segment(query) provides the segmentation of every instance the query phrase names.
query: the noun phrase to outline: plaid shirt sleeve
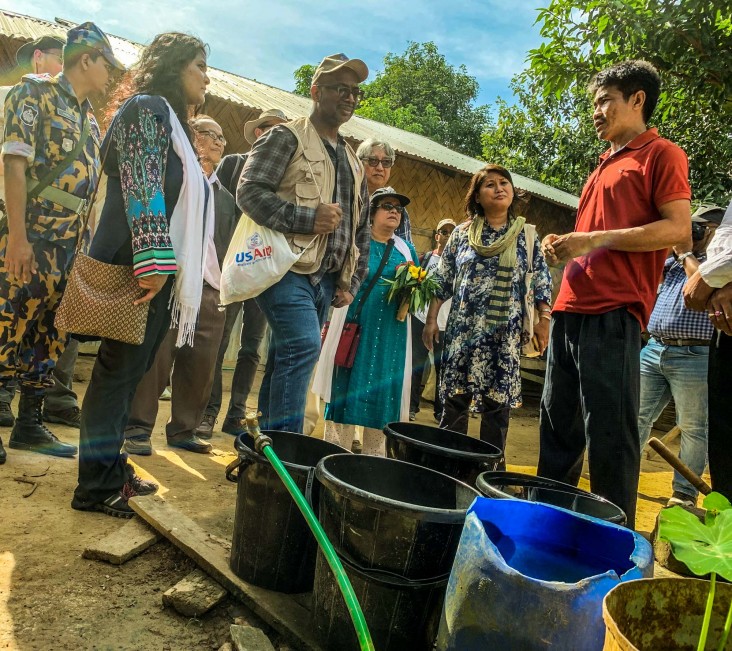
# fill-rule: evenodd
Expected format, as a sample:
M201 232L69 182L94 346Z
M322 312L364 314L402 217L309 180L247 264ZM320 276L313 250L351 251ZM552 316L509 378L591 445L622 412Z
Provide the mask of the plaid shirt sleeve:
M350 293L355 297L368 271L368 265L370 248L371 234L369 211L369 198L367 184L364 177L360 191L362 206L358 229L356 233L355 240L359 253L356 272L352 278Z
M316 209L296 205L280 198L276 193L291 159L297 148L297 142L294 135L285 127L277 126L258 139L252 148L242 171L236 194L237 203L241 210L246 213L257 223L280 232L309 234L314 232Z

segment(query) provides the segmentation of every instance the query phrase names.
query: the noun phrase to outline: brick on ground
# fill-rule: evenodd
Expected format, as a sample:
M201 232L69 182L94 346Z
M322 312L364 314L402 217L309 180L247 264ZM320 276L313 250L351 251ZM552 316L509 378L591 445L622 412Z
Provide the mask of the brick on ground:
M139 518L133 518L113 533L86 548L82 553L82 557L89 559L106 561L112 564L119 565L138 555L160 540L162 536Z
M273 645L269 639L261 629L255 627L232 624L230 628L231 637L236 651L275 651Z
M162 596L162 601L165 606L174 608L180 614L189 617L197 617L206 613L218 604L225 598L227 593L225 589L201 570L197 568L168 590Z

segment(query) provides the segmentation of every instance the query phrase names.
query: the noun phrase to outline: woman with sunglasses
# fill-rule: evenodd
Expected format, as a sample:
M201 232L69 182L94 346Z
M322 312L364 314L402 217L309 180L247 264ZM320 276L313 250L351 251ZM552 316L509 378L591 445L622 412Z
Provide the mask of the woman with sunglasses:
M120 454L129 407L137 384L151 365L157 349L171 326L178 329L177 346L192 345L202 292L213 219L211 189L198 163L188 119L203 102L209 79L207 75L207 46L195 36L179 33L166 33L156 36L117 88L109 111L114 113L102 147L107 184L106 199L89 255L106 263L132 266L135 278L144 295L136 303L150 302L143 344L133 345L103 338L82 408L80 434L79 481L71 506L78 510L99 511L119 517L131 517L134 513L126 501L133 495L154 493L158 486L136 476L125 454Z
M535 333L542 354L548 343L551 290L551 277L536 237L532 251L528 251L524 226L526 220L514 213L515 190L510 173L499 165L487 165L473 176L465 201L466 221L454 231L445 249L435 277L441 285L437 296L431 303L423 333L424 344L430 351L440 335L436 316L445 299L453 298L446 325L440 389L443 406L440 427L468 434L468 411L472 402L475 410L481 413L480 438L504 451L511 409L521 405L520 353L522 342L524 298L529 257L532 256L535 305L540 317Z
M411 364L411 348L408 336L408 321L397 321L398 304L387 302L386 297L390 286L380 279L394 279L398 266L418 260L414 247L395 234L405 207L410 199L387 186L373 193L370 200L370 210L372 225L368 272L351 306L334 310L313 383L313 391L326 400L325 419L325 439L349 450L355 438L356 426L363 427L363 453L384 456L385 439L382 429L389 422L408 419ZM361 327L361 335L352 368L334 366L334 359L344 323L358 323Z
M378 190L388 186L391 173L396 157L394 150L389 143L369 138L361 143L356 152L357 157L363 162L369 195L371 195ZM408 211L404 207L400 223L396 231L396 235L412 244L411 226Z

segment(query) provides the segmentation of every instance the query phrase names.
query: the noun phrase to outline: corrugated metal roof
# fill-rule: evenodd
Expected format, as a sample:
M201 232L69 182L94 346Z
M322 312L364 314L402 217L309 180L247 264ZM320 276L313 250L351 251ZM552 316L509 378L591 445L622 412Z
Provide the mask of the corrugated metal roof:
M426 137L355 115L351 120L341 127L342 134L360 141L372 137L389 142L400 155L413 158L472 176L485 162L456 152ZM282 109L290 118L309 115L312 106L310 100L287 91L215 68L209 68L210 81L209 92L216 97L250 108L262 110L272 108ZM66 35L67 26L0 9L0 33L11 38L32 40L44 34ZM518 174L512 174L515 187L564 207L576 210L578 206L578 197ZM126 65L131 65L136 61L143 46L122 38L110 35L111 44L118 58Z

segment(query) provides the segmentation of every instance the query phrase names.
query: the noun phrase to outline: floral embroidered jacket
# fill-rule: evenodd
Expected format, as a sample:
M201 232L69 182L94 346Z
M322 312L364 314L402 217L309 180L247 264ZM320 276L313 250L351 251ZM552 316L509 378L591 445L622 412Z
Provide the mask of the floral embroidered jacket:
M131 98L118 111L103 143L102 152L108 151L104 166L108 179L106 200L90 252L93 258L118 264L132 264L136 276L155 274L176 274L177 267L169 235L169 221L178 198L183 178L183 171L180 159L172 148L169 110L162 97L140 95Z

